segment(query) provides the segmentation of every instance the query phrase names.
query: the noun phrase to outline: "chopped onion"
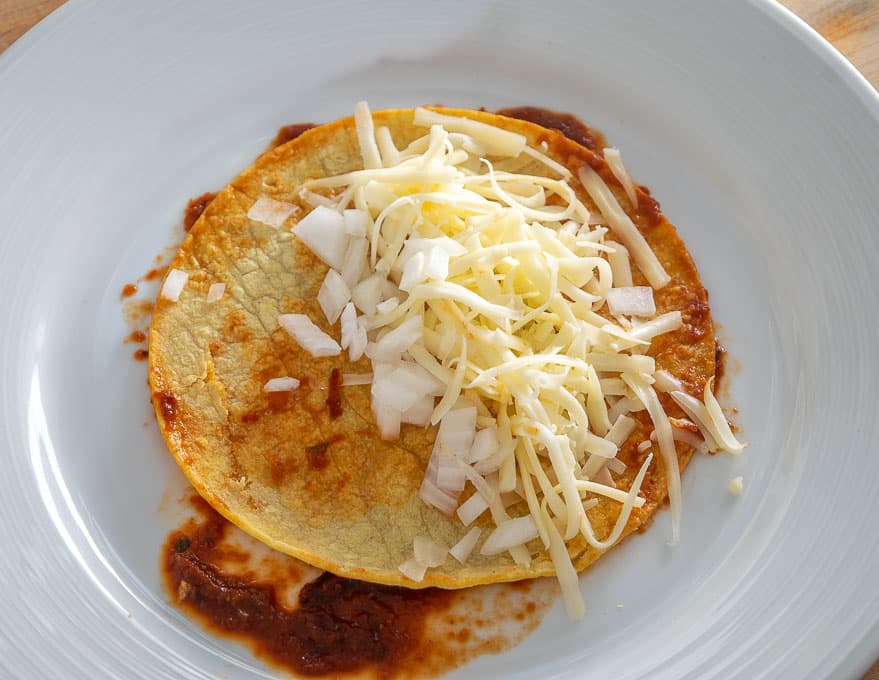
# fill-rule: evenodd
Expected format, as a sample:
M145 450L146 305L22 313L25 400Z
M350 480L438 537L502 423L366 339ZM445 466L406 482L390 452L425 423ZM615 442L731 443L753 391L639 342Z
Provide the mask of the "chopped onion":
M343 309L340 315L341 322L340 345L342 349L347 349L350 347L354 334L357 330L357 317L355 308L352 302L348 302Z
M373 396L371 406L382 439L390 441L398 439L400 434L401 416L401 411L395 408L384 404Z
M435 406L435 399L431 396L426 396L416 400L415 403L401 414L401 422L418 426L425 427L430 424L430 419Z
M451 548L449 552L461 564L465 563L477 543L482 531L479 527L472 527L469 532Z
M489 507L487 502L479 492L473 494L463 503L457 508L457 514L464 526L468 526L485 511Z
M647 317L655 315L656 311L652 288L647 286L612 287L607 294L607 302L611 315L629 315Z
M400 355L410 348L412 344L421 339L423 332L423 321L421 316L413 316L408 319L385 335L375 344L374 351L368 354L371 358L385 361L399 359Z
M538 532L534 520L529 514L502 522L495 528L482 545L480 553L486 556L495 555L532 540L538 537Z
M326 264L336 270L342 270L349 237L345 230L344 218L338 211L324 206L317 206L294 226L292 231L312 252Z
M347 285L340 275L334 269L329 269L325 277L317 295L317 300L327 320L330 324L334 324L339 318L343 310L348 303L351 295Z
M435 440L434 451L438 453L446 453L463 458L468 454L472 446L476 431L477 408L473 407L465 407L463 408L454 408L445 414L440 422L440 426Z
M206 298L206 302L211 303L218 301L223 297L226 288L226 284L221 282L222 283L213 283L210 287Z
M171 269L168 272L161 290L161 297L174 302L178 301L179 297L189 278L189 274L178 269Z
M297 390L300 385L300 381L298 379L291 377L279 377L270 379L266 382L263 388L265 392L280 392Z
M440 452L437 456L437 464L438 462L436 483L439 488L446 492L459 492L463 490L467 479L464 468L465 464L461 463L457 457L451 454Z
M418 535L414 538L413 545L415 560L428 567L437 567L443 564L449 551L447 547L436 541L430 538Z
M391 297L376 305L376 310L377 314L387 314L394 310L395 308L399 306L400 302L397 297Z
M305 314L282 314L277 318L280 324L296 341L301 347L315 357L338 356L341 352L341 347L335 340L320 329Z
M358 209L347 209L342 212L345 232L352 237L365 237L367 232L367 228L369 220L369 215L366 211Z
M276 229L280 228L283 224L298 208L293 204L276 200L266 197L260 197L251 207L248 211L247 217L254 221L260 222Z
M409 292L418 284L427 279L427 259L424 251L419 251L407 260L404 266L399 286L401 290Z
M382 298L381 292L382 284L386 277L380 273L377 272L361 280L351 291L352 299L355 305L360 311L368 316L373 316L376 312L376 306L381 302Z
M348 243L340 272L342 278L348 287L352 288L360 281L367 266L367 256L369 245L367 239L360 237L351 237Z
M411 558L400 564L398 570L407 578L416 582L421 582L426 574L427 567L413 558Z
M438 488L435 483L425 477L422 481L419 491L419 497L427 504L435 508L447 516L452 516L458 506L457 497Z
M495 425L491 427L484 428L476 432L469 454L466 458L464 462L471 463L482 461L498 452L500 448L497 426Z

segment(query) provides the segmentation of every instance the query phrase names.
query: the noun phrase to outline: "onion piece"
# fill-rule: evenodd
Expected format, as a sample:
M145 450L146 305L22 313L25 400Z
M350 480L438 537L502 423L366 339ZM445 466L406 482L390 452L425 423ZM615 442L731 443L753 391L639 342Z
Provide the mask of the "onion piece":
M502 522L495 528L482 545L480 553L486 556L494 555L526 543L538 537L538 532L534 520L529 514Z
M292 231L316 256L333 269L339 271L343 268L345 254L347 249L349 237L345 230L344 218L338 211L324 206L317 206L294 226Z
M292 214L298 210L296 205L286 202L278 201L264 196L259 198L250 208L247 213L247 217L252 220L265 224L276 229L280 228L283 224Z
M428 567L437 567L443 564L449 551L448 547L431 538L418 535L414 539L413 544L414 556L415 560Z
M348 287L340 275L334 269L329 269L317 294L317 300L329 324L333 324L338 320L343 310L349 301L351 295Z
M351 291L352 300L357 308L363 313L369 316L374 316L376 312L376 306L382 299L381 290L382 284L386 277L382 274L377 272L360 281Z
M341 352L341 347L334 339L325 333L304 314L282 314L277 318L280 324L296 341L299 345L314 357L338 356Z
M173 302L178 301L181 293L189 278L189 274L178 269L170 269L167 274L161 290L161 297Z
M458 506L457 500L457 496L445 492L437 487L435 483L430 480L425 475L419 490L419 498L428 505L435 508L444 514L451 517L455 512Z
M300 385L300 381L298 379L291 377L279 377L270 379L266 382L263 388L264 392L280 392L297 390Z
M455 455L440 452L436 457L437 463L436 484L442 491L460 493L464 488L467 478L464 470L464 466Z
M412 344L421 339L423 332L423 319L419 316L413 316L408 319L382 337L375 343L371 350L367 347L367 354L371 359L385 361L398 360L401 354L410 348Z
M461 564L465 563L477 543L482 531L479 527L474 527L469 530L467 534L456 543L449 551L452 556Z
M353 288L360 281L367 266L367 256L369 244L366 238L360 237L350 237L344 256L342 266L340 270L341 277L349 288Z
M210 287L207 294L206 302L211 303L218 301L223 297L226 287L225 283L219 282L221 283L213 283Z
M497 426L484 428L476 432L469 452L464 461L470 464L485 460L499 451L500 445Z
M366 237L369 220L369 213L363 210L357 209L345 209L342 214L345 232L350 236L355 237Z
M470 496L467 500L458 507L457 514L463 525L468 526L488 509L488 503L480 493L476 492Z
M645 317L655 316L656 310L652 287L646 286L612 287L607 294L607 303L611 314L615 316L620 315L629 315Z
M429 425L431 416L435 406L435 399L431 396L425 396L415 401L415 403L407 409L401 413L401 422L418 426L425 427Z
M399 565L398 570L407 578L416 582L421 582L426 574L427 567L413 558L410 558Z

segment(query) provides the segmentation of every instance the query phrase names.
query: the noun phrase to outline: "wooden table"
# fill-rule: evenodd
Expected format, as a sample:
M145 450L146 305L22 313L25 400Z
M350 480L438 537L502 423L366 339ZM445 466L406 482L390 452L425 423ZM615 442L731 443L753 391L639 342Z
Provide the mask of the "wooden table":
M781 0L783 4L801 17L845 55L875 87L879 88L879 0ZM56 8L66 0L3 0L0 9L0 53L31 27ZM878 661L862 680L879 680L879 663Z

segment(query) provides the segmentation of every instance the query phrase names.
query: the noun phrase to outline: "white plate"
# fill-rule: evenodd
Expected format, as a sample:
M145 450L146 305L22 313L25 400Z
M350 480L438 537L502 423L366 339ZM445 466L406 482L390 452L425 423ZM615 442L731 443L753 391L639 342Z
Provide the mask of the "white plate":
M0 547L0 676L21 678L96 678L263 677L270 672L240 647L212 637L167 604L158 579L158 548L168 528L156 506L178 474L151 420L142 365L132 361L118 299L121 286L144 272L174 233L187 198L221 186L253 158L280 124L345 116L362 97L376 107L434 102L465 106L535 104L578 113L620 146L633 176L650 185L695 255L731 353L741 364L732 392L750 449L740 458L699 458L686 475L682 544L668 548L668 513L581 578L589 616L572 626L557 606L535 634L511 652L476 660L453 677L481 677L490 672L518 677L785 678L857 677L879 653L879 551L875 537L877 471L875 258L879 250L876 180L879 155L879 98L843 58L794 17L769 2L594 2L542 3L373 1L369 3L175 2L125 3L72 0L0 58L0 369L0 410L3 414ZM725 489L736 474L745 478L745 494L736 500Z

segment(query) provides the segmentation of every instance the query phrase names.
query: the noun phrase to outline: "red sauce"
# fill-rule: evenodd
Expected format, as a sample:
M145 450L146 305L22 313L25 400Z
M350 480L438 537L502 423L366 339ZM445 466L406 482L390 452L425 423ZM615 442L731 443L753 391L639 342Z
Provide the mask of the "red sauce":
M169 391L164 391L153 394L153 398L157 405L163 418L168 426L173 426L178 413L176 397Z
M607 146L606 141L602 133L589 127L574 115L567 113L562 113L539 107L525 106L500 109L496 114L531 122L546 128L558 130L566 137L596 153L600 153Z
M328 394L326 402L331 420L342 416L342 398L341 394L342 380L342 375L339 368L334 368L331 372L329 383Z
M271 149L293 140L309 129L316 127L314 123L297 123L283 126L279 129L276 136L269 145L269 149Z
M130 333L124 340L125 343L141 343L146 341L146 335L143 331L139 330L135 330Z
M327 573L302 588L297 609L291 609L279 603L273 584L225 574L216 565L224 556L220 543L230 525L216 513L205 509L206 519L200 523L191 522L183 531L174 531L163 548L163 570L167 586L182 605L221 630L250 641L258 654L304 676L312 676L374 670L380 677L388 678L411 668L425 632L425 622L427 614L448 610L454 596L453 592L436 589L411 590L344 579Z
M148 359L148 349L137 349L133 354L134 359L138 361L144 361Z
M200 196L189 201L185 211L183 225L185 231L189 231L207 207L217 195L215 192L206 192Z
M124 285L120 294L120 299L124 299L132 296L137 293L137 285L129 283Z
M167 271L167 267L157 267L159 268L154 268L147 272L141 279L147 281L152 281L162 277L165 273Z

